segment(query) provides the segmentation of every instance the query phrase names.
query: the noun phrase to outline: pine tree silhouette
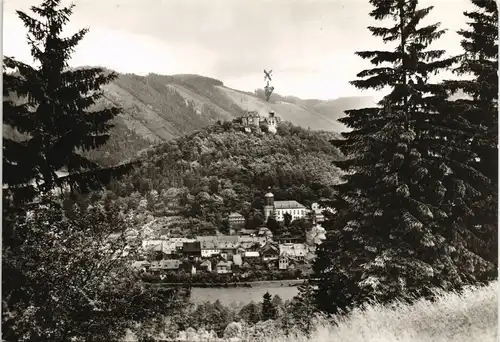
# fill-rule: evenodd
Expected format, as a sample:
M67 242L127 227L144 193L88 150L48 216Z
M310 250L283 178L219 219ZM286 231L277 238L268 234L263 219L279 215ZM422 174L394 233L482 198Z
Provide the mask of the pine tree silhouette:
M438 29L440 24L418 25L428 15L432 7L417 9L418 0L370 0L374 8L370 14L375 20L393 19L394 25L390 27L368 27L373 35L397 44L395 51L369 51L357 52L358 56L370 60L374 68L360 72L357 80L350 83L361 89L381 89L387 87L391 90L376 107L345 111L348 116L339 120L353 130L342 134L345 139L333 141L347 157L345 161L335 162L345 173L345 183L336 186L337 195L329 205L337 209L338 213L324 243L319 246L314 271L319 279L316 300L320 309L330 313L348 310L374 299L384 303L397 298L410 301L421 296L431 296L434 286L450 290L476 282L493 269L493 265L474 253L471 245L476 239L466 223L474 217L473 204L484 195L480 191L491 185L489 180L476 169L472 160L474 155L469 146L471 136L469 123L449 109L448 95L443 84L431 82L430 76L453 65L453 59L442 59L445 51L428 49L431 43L440 37L446 31Z
M272 320L276 319L277 313L277 309L272 302L272 298L268 291L263 295L262 314L262 319L263 321Z
M446 84L453 93L461 89L470 99L458 99L451 104L450 110L460 114L466 120L471 123L472 137L470 147L478 157L471 160L476 168L491 180L492 185L484 190L485 195L474 207L475 219L469 223L474 234L487 243L475 243L475 251L494 264L498 265L498 202L498 76L498 8L495 0L472 0L477 10L463 13L469 20L468 25L471 29L457 31L463 38L461 45L464 51L461 55L454 57L459 66L453 70L458 75L473 75L472 79L447 81ZM491 277L496 278L496 268Z
M112 120L121 110L115 107L92 111L92 107L103 95L102 86L117 77L115 73L99 68L69 69L68 62L75 48L89 30L83 29L69 37L62 37L60 33L69 20L74 6L60 7L60 0L46 0L39 6L32 6L31 10L39 19L17 10L18 15L28 30L28 40L33 58L40 65L35 67L26 64L9 57L4 57L4 83L3 122L23 135L24 139L17 141L3 137L3 183L8 186L7 193L14 194L19 198L32 198L37 191L51 189L65 184L82 191L95 188L128 170L131 165L124 165L105 169L83 156L81 152L98 148L107 142L109 136L108 132L112 127ZM63 170L69 174L64 177L59 177L57 172ZM33 187L32 182L38 185Z

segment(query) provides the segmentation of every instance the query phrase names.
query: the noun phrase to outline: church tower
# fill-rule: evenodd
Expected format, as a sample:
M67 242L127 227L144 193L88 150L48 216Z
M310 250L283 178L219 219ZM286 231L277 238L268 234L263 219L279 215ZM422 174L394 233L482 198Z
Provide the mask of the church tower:
M264 217L266 223L269 217L273 217L274 219L274 196L271 192L267 192L269 193L265 194L264 203L264 208L263 206L264 213Z

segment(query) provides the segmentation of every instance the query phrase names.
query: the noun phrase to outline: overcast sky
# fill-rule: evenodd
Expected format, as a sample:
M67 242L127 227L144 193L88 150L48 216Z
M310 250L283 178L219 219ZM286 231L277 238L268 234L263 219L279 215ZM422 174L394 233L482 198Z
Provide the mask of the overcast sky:
M383 48L381 40L372 37L366 27L374 24L368 14L372 8L367 0L142 0L73 0L76 5L67 33L74 33L78 28L89 27L90 31L78 47L71 64L75 66L84 65L101 65L118 71L145 75L150 72L164 74L193 73L216 78L233 88L252 91L264 87L263 68L273 69L273 82L276 92L283 95L294 95L304 98L336 98L342 96L371 95L371 92L361 92L348 84L357 73L370 65L353 54L358 50ZM421 0L421 6L435 5L434 9L426 22L440 22L448 31L434 47L446 49L451 54L460 53L459 38L455 31L466 26L462 12L471 8L470 0ZM15 13L16 9L25 10L40 1L18 0L4 0L3 17L3 54L31 63L25 29Z

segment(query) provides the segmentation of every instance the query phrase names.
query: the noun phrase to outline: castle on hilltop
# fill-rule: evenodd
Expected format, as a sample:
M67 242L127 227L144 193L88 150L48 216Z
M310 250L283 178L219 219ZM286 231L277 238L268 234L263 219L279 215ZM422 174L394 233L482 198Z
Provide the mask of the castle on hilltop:
M249 130L253 127L259 129L261 124L265 124L268 126L269 132L276 133L278 124L281 120L280 117L276 116L274 111L270 111L268 117L260 116L257 111L247 111L241 118L243 126Z

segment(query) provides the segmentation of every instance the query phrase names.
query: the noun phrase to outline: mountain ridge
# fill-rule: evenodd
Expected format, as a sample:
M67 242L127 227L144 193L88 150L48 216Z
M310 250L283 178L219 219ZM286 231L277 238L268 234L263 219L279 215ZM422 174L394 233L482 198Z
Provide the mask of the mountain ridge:
M109 142L99 149L85 154L105 166L110 166L135 157L137 153L151 146L189 134L221 121L230 121L242 115L247 111L257 110L261 115L267 115L272 109L282 120L307 129L340 132L347 129L336 120L344 115L344 110L363 107L374 104L373 98L365 97L340 98L331 100L301 99L295 96L284 96L274 93L268 103L265 99L264 92L261 88L253 93L226 87L223 82L214 78L193 74L162 75L154 73L143 76L127 73L118 73L118 78L104 86L104 95L95 105L95 110L111 106L118 106L124 110L114 120L115 127L111 130ZM8 136L17 136L10 127L4 126L4 133ZM104 68L107 73L111 70Z
M247 111L257 110L261 115L266 115L272 110L283 120L304 128L334 132L346 131L346 127L337 121L346 109L358 108L376 104L371 97L351 97L328 100L309 99L303 100L298 97L273 94L269 102L265 100L264 91L260 88L253 93L226 87L223 82L214 78L193 74L162 75L153 73L142 76L128 73L118 75L117 79L104 87L105 98L96 106L116 105L123 108L123 113L115 119L116 127L112 130L110 142L100 150L91 152L93 158L105 165L112 165L122 160L134 157L137 153L150 145L166 142L181 136L195 132L219 121L230 121L242 115ZM125 145L127 152L122 149Z

